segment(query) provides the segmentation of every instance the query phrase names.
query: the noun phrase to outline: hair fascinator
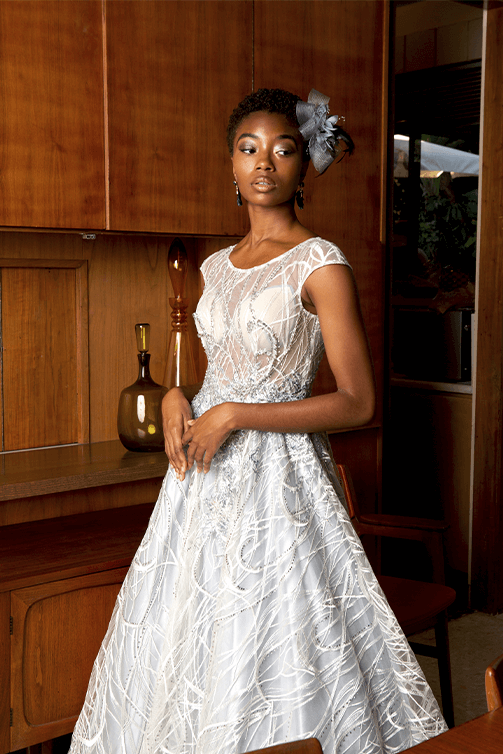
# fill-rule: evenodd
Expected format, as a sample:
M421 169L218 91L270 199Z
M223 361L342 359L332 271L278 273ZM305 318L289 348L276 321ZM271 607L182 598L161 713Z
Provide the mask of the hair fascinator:
M322 174L336 158L341 159L346 152L352 153L354 146L352 139L340 126L345 121L342 116L334 115L329 117L328 103L330 98L313 88L309 94L307 102L299 101L296 106L296 114L301 135L308 144L309 154L317 173Z

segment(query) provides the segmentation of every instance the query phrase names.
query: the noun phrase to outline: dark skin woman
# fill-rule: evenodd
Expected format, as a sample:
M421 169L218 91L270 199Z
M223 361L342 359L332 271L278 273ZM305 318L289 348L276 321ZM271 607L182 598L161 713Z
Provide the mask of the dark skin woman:
M302 184L310 163L321 174L352 141L338 124L338 116L328 116L327 97L313 90L307 103L284 90L258 90L240 103L229 120L228 142L238 205L247 204L251 230L240 242L214 253L200 265L205 288L194 317L209 362L203 384L170 389L163 401L165 444L170 464L145 535L125 579L92 676L86 701L74 733L71 754L239 754L312 736L320 741L324 754L394 754L446 729L440 710L382 593L344 507L344 494L333 465L326 430L353 428L371 421L376 406L373 371L352 271L340 248L317 236L299 222L294 205L303 203ZM311 386L324 349L336 382L336 391L311 398Z
M375 391L372 365L353 275L349 267L341 265L329 265L313 272L303 286L302 297L305 308L318 316L329 363L337 385L337 392L290 402L269 404L224 403L212 408L197 420L193 420L190 403L200 386L173 388L164 398L163 409L166 453L179 478L183 481L186 471L195 463L199 471L208 471L214 454L233 430L244 429L279 432L315 432L356 427L372 420L375 407ZM232 163L234 178L247 205L250 221L250 231L236 246L230 256L233 265L241 269L248 269L271 260L315 235L298 221L294 204L295 194L310 164L305 157L303 140L298 128L292 126L283 114L260 111L247 116L238 126L233 142Z

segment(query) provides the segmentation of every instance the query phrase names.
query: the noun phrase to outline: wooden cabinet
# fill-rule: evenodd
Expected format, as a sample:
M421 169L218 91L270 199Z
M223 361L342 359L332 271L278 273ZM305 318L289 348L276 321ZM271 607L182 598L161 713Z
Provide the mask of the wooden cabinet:
M92 666L108 625L117 595L130 563L146 529L153 504L144 504L121 509L108 510L4 527L0 531L0 553L2 565L0 573L0 673L2 680L0 695L0 754L15 751L71 732L83 703ZM10 622L10 649L7 643Z
M102 228L105 224L105 184L102 31L102 6L100 0L56 0L1 0L0 7L0 188L0 226L15 226L66 228Z
M126 567L16 590L11 593L12 638L11 659L11 706L12 710L11 751L71 732L83 703L92 666L106 631L119 589L127 572Z
M115 2L106 5L110 179L110 228L123 230L222 235L240 235L246 231L247 212L237 208L229 155L225 142L227 121L232 109L252 88L252 3L223 0L218 2L176 2L133 0Z
M206 2L123 0L24 0L1 0L0 5L0 99L3 115L0 124L0 226L95 229L219 235L243 234L247 222L246 211L238 212L225 138L227 119L233 107L252 87L252 2Z

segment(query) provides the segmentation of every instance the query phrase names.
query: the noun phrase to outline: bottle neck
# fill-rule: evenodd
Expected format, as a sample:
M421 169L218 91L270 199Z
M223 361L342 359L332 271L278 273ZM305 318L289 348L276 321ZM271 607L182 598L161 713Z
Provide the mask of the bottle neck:
M149 366L150 358L151 354L144 352L138 353L139 368L139 372L138 379L150 379L150 370Z

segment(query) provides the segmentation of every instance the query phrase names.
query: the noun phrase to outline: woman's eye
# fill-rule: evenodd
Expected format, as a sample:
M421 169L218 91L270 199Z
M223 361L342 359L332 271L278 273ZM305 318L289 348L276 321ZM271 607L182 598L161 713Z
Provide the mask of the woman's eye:
M287 156L292 154L296 151L290 146L286 146L284 147L280 147L276 150L278 154L285 155Z
M240 147L240 151L246 154L251 154L255 152L255 147L252 145L244 145Z

